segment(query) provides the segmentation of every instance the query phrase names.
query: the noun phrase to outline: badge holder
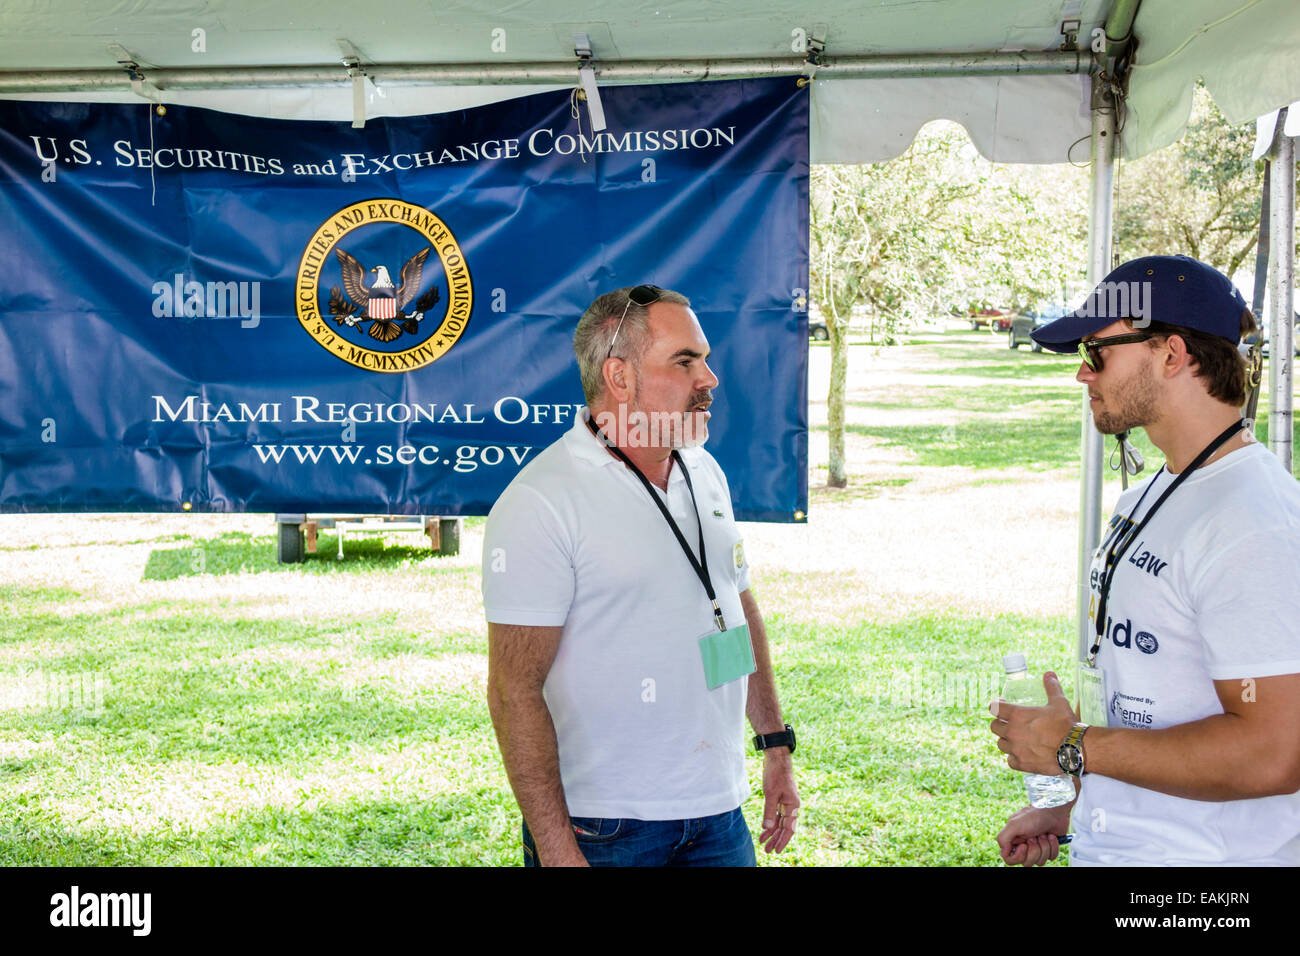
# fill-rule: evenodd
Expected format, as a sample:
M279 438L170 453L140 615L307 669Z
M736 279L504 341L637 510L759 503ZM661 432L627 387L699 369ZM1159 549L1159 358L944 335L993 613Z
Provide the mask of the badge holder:
M1079 699L1080 720L1091 726L1108 726L1108 718L1106 676L1105 669L1090 665L1084 661L1078 661L1076 673L1076 683Z
M756 672L756 665L747 624L720 631L712 631L699 639L699 645L708 690L713 690L725 684Z

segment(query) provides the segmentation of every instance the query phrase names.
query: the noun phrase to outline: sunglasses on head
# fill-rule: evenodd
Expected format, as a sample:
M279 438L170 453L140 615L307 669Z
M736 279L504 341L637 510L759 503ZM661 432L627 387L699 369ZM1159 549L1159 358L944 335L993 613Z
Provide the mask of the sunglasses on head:
M1146 332L1134 332L1081 342L1077 351L1081 359L1093 372L1101 372L1103 365L1101 354L1101 348L1110 345L1118 345L1144 341L1154 337L1154 333Z
M643 307L647 306L659 300L664 290L659 287L647 284L633 287L628 291L628 301L621 316L609 349L607 353L607 359L612 356L613 349L630 305L634 303Z

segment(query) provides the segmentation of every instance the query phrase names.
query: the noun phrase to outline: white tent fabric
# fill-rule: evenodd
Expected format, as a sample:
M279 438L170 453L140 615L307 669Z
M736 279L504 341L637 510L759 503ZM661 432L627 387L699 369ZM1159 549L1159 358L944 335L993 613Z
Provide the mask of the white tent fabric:
M407 86L384 78L385 64L474 64L486 69L517 63L573 65L573 33L587 33L599 64L750 57L797 69L802 36L824 38L829 65L819 71L813 89L812 158L821 162L879 161L901 153L922 124L938 117L962 122L983 154L999 161L1054 162L1086 158L1088 84L1069 74L853 79L836 75L836 57L1055 51L1062 45L1062 21L1079 19L1078 44L1086 53L1093 30L1102 24L1116 0L793 0L764 5L735 0L523 0L493 6L468 0L369 0L289 0L268 4L259 0L50 1L7 5L0 16L0 89L29 98L20 76L68 70L118 70L115 43L151 70L311 65L338 71L339 85L311 89L258 86L243 90L164 90L161 100L258 115L337 120L352 119L352 90L345 83L338 38L350 41L379 85L367 88L367 116L441 112L557 86ZM1137 156L1177 139L1187 120L1195 80L1201 75L1231 121L1244 122L1291 101L1300 93L1300 4L1293 0L1142 0L1133 32L1139 40L1122 139L1126 156ZM132 100L123 83L119 94L57 92L47 98Z
M1180 139L1190 112L1196 78L1202 78L1210 94L1231 123L1245 123L1291 102L1300 92L1300 4L1294 0L1143 0L1133 30L1140 43L1133 61L1125 125L1120 137L1125 157L1141 155Z
M1087 76L1061 76L952 77L939 82L934 79L842 79L818 77L814 82L810 127L813 162L834 163L880 162L896 157L907 149L920 128L933 119L948 119L963 124L977 150L994 162L1039 163L1087 162L1089 154L1089 80Z
M1257 161L1267 153L1274 142L1280 109L1256 118L1256 141L1252 151L1252 160ZM1300 101L1290 103L1282 132L1289 137L1300 136Z

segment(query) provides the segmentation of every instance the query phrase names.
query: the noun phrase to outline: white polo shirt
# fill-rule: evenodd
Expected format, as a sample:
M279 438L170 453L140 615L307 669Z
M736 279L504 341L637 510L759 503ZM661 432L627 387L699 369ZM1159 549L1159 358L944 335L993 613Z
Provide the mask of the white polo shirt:
M483 560L483 596L490 623L564 627L559 648L543 690L556 729L562 783L572 816L664 820L708 816L736 809L749 794L743 760L746 677L709 691L697 642L715 630L711 602L665 519L638 478L590 432L585 411L568 432L524 468L498 499L488 518ZM701 447L680 450L693 482L712 583L729 628L745 623L739 594L751 586L725 477L713 457ZM699 526L682 470L674 464L664 501L694 553L698 550Z

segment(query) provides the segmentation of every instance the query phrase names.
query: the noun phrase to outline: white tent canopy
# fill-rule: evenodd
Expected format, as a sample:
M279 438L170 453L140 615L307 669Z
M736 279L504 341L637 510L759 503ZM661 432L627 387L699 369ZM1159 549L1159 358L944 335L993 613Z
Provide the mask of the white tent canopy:
M759 4L728 0L521 0L496 7L466 0L265 1L259 0L49 0L40 4L8 5L0 32L0 94L71 99L131 100L131 83L119 60L132 60L161 101L285 118L353 119L353 95L339 39L349 42L366 74L365 111L368 116L438 112L577 83L574 34L589 36L600 83L667 80L804 71L803 39L823 40L825 57L813 87L813 162L876 162L900 154L925 122L941 118L961 121L982 153L999 162L1061 162L1080 159L1079 140L1088 136L1092 36L1116 8L1138 7L1132 33L1137 40L1122 136L1124 155L1137 156L1178 139L1187 121L1195 81L1202 78L1230 121L1244 122L1284 105L1300 93L1300 5L1293 0L1099 0L828 0ZM1072 21L1078 21L1076 54L1060 52ZM955 78L936 86L939 74Z

